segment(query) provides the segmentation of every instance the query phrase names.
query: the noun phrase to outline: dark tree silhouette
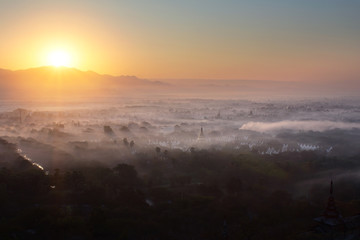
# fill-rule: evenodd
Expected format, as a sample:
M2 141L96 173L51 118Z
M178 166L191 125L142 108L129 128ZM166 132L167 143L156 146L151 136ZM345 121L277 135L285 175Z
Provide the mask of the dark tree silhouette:
M124 137L123 142L123 143L126 147L129 146L129 143L126 137L125 139Z

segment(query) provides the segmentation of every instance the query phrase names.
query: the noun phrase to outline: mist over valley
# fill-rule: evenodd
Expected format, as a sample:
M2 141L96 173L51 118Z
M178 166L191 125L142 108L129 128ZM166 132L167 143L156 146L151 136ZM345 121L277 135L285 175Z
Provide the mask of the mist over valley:
M245 1L184 0L180 1L68 1L23 0L19 1L0 1L0 239L19 240L249 240L360 240L360 27L360 1Z

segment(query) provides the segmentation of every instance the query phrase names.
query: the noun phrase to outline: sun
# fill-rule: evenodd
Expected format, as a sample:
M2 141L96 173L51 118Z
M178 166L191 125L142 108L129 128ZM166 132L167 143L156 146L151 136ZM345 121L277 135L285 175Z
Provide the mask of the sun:
M61 50L55 50L57 51L53 51L48 54L48 60L47 58L48 64L49 65L51 65L57 67L63 66L67 67L71 67L71 56L67 51Z

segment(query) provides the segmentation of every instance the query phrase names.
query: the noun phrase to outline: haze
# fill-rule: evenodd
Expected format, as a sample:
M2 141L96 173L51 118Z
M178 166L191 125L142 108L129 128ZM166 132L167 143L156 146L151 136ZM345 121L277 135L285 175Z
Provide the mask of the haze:
M0 1L0 239L10 239L189 240L243 240L314 239L351 240L360 239L360 56L360 2L351 0L337 1L288 1L282 0L226 1L204 0L184 1L146 0L134 1L38 1L15 1Z
M297 81L339 81L350 80L358 82L360 74L358 66L360 51L358 42L360 41L359 16L359 2L350 0L340 1L313 1L307 0L298 2L257 0L253 1L191 1L171 2L158 0L154 1L109 1L6 1L1 3L0 18L1 37L0 60L2 68L15 70L48 65L46 61L49 50L64 49L73 55L73 67L80 69L115 75L134 75L142 78L159 79L229 79Z

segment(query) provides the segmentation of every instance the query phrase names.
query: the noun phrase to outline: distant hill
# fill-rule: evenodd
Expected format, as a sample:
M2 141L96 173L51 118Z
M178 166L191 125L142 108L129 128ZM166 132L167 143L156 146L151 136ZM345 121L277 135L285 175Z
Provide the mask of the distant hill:
M33 68L24 70L12 71L4 69L0 69L0 99L22 100L51 99L75 99L113 97L146 97L153 96L160 97L203 98L236 98L249 99L260 98L264 99L275 98L304 97L304 96L315 97L352 96L358 96L359 86L356 82L294 82L259 80L222 80L200 79L168 79L154 80L142 79L135 76L115 76L99 74L91 71L81 71L77 69L64 67L56 67L44 66L46 67Z
M4 69L0 69L0 90L1 98L19 99L36 98L63 97L98 97L111 96L119 94L128 94L129 91L141 93L168 86L169 84L158 81L152 81L138 78L134 76L118 76L104 75L89 71L81 71L74 68L45 66L44 67L34 68L23 70L12 71Z

